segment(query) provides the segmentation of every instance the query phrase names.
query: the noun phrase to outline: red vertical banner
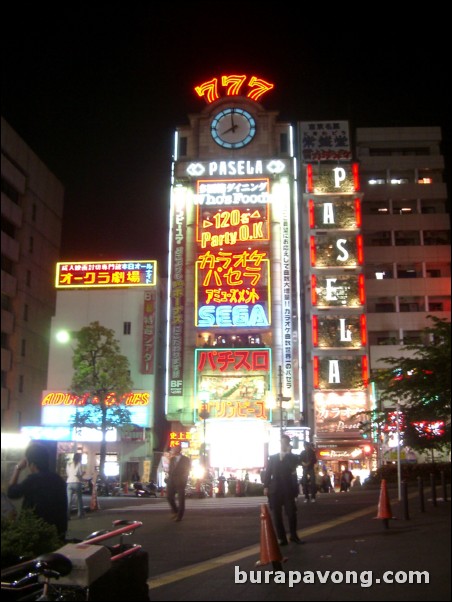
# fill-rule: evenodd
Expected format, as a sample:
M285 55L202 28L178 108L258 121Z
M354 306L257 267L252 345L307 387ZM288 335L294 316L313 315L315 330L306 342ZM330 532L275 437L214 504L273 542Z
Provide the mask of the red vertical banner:
M155 292L151 291L146 291L144 294L143 319L142 344L142 351L141 374L154 374L154 355L155 333L155 309L156 299Z

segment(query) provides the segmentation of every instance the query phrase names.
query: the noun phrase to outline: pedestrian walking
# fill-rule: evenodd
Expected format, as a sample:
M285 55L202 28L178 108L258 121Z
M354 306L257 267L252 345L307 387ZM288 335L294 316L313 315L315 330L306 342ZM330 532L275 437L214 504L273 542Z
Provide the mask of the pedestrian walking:
M83 518L85 514L84 509L82 491L84 473L81 462L82 462L82 454L77 452L73 456L73 460L66 465L66 470L67 478L66 482L67 492L68 518L70 521L71 515L72 500L75 495L77 506L77 514L79 518Z
M166 484L167 494L167 499L172 511L173 517L176 522L180 522L184 516L185 508L185 492L190 471L191 465L190 459L181 453L181 445L170 448L170 455L169 470Z
M340 492L345 492L349 491L350 488L354 477L353 476L352 472L350 471L348 467L342 466L341 470L342 470L341 474L340 483Z
M290 437L287 435L282 435L280 445L281 445L280 452L270 456L264 480L264 495L268 495L270 511L272 511L273 519L279 542L279 545L287 545L288 541L284 524L283 515L283 508L287 517L288 521L290 536L290 541L298 544L303 543L299 538L297 534L297 513L296 498L298 495L298 484L296 470L299 463L299 459L297 455L293 454L291 450Z
M310 442L306 441L304 443L304 449L300 455L300 463L303 468L302 480L301 481L305 502L309 502L310 501L315 502L317 489L316 481L315 466L317 462L317 457L313 446Z

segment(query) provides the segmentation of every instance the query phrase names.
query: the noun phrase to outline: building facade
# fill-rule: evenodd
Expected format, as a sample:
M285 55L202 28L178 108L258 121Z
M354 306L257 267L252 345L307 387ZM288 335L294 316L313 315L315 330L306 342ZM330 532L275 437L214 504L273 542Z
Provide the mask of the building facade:
M77 451L83 453L86 474L95 475L99 469L101 430L91 428L75 429L71 425L75 412L84 408L84 400L71 394L71 383L74 370L72 363L74 342L70 334L97 322L101 326L112 330L119 345L119 353L128 359L133 388L118 400L112 390L111 403L128 410L130 414L130 423L107 431L106 476L120 476L121 482L128 482L135 471L148 480L156 468L152 450L161 444L155 430L156 405L161 394L159 383L162 379L162 334L158 326L161 321L162 305L165 301L162 286L157 277L157 263L152 260L114 260L105 262L61 262L57 264L55 282L57 293L56 311L51 323L48 378L46 387L41 393L41 425L39 429L22 429L34 439L52 439L58 441L58 455L63 458ZM62 341L61 333L66 335Z
M49 338L51 319L55 312L56 291L53 285L54 278L53 271L59 255L64 197L63 185L2 117L1 124L1 146L2 150L1 171L1 212L2 222L1 241L2 263L1 273L2 287L2 334L1 357L2 383L1 388L2 432L18 432L24 424L39 425L41 420L39 400L47 381Z
M205 108L190 117L190 125L177 128L174 159L170 214L167 378L165 412L173 427L170 445L177 441L189 447L194 466L208 466L218 474L263 469L272 440L278 441L282 429L299 425L303 408L301 360L300 281L297 187L292 125L277 121L277 112L264 110L259 98L273 87L271 83L253 78L231 76L206 82L195 89L206 102Z

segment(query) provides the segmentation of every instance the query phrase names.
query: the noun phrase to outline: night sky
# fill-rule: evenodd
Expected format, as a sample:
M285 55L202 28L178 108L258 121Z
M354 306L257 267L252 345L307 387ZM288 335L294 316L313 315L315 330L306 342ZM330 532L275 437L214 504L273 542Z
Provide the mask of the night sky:
M2 115L66 187L61 260L154 258L166 262L170 169L174 128L188 123L188 114L202 110L206 102L195 95L194 86L225 73L255 74L275 84L275 89L262 98L264 108L280 111L279 119L286 121L349 119L352 129L361 126L442 126L444 139L443 152L450 158L450 51L444 16L419 14L400 21L379 3L377 15L366 9L366 17L353 16L349 4L317 6L317 12L303 8L299 17L278 14L279 4L270 12L260 3L216 3L198 2L162 9L155 3L91 3L52 8L18 2L4 14L2 37Z

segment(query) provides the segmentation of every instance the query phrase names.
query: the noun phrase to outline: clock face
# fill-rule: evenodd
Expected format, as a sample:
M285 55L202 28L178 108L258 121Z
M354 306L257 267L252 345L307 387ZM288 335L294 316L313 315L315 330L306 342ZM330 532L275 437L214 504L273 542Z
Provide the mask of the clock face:
M231 149L236 149L241 148L251 142L255 135L256 131L256 124L254 119L251 114L244 110L239 108L228 108L223 110L214 117L211 124L211 133L215 142L224 148Z

